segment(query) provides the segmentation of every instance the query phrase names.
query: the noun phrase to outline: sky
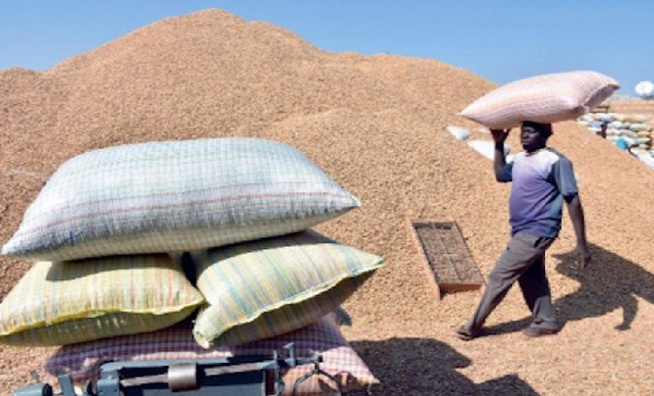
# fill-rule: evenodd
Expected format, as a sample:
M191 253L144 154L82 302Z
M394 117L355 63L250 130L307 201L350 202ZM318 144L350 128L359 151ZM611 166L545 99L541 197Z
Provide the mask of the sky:
M654 80L654 0L512 0L434 0L430 1L406 0L294 0L241 0L219 1L195 0L10 0L3 3L0 15L0 71L12 67L45 70L68 58L91 50L130 32L164 18L211 8L222 9L250 21L264 21L291 31L318 48L332 52L382 53L438 60L470 71L497 84L504 84L518 79L549 73L578 70L593 70L609 75L622 84L619 93L637 96L633 88L641 80Z

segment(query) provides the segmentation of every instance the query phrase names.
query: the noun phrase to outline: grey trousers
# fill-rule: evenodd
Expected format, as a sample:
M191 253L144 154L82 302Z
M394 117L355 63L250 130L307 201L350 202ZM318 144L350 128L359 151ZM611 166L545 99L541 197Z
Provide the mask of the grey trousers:
M533 319L531 327L554 329L558 329L555 318L555 312L552 305L550 289L545 270L545 252L555 239L542 237L524 233L516 233L509 242L507 248L500 257L494 268L490 273L487 286L475 314L466 327L472 330L480 329L489 315L493 311L506 295L516 280L518 281L525 300L532 313Z

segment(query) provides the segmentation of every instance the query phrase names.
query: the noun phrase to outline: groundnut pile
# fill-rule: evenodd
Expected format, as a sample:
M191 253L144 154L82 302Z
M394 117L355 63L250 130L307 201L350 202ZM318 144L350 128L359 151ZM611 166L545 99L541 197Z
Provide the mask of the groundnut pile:
M518 287L513 289L487 322L492 335L468 343L458 340L454 331L469 319L480 298L479 292L463 292L436 298L426 276L410 221L457 222L478 268L485 278L506 246L509 231L507 205L510 186L495 182L491 162L446 129L453 124L472 131L469 140L492 140L459 114L469 104L497 86L466 70L439 61L388 55L366 56L354 53L332 53L320 50L293 33L267 23L250 22L219 10L209 10L159 21L42 72L19 69L0 71L0 240L4 245L18 228L23 215L52 173L68 159L90 150L129 143L213 137L253 137L283 142L299 150L362 202L360 208L316 227L317 233L384 258L386 263L343 305L352 318L352 327L342 327L343 334L381 383L382 389L372 395L650 395L654 385L654 331L654 261L652 249L654 174L639 161L573 121L558 123L548 143L573 162L579 181L593 263L588 271L578 271L574 264L575 234L566 214L560 236L548 251L547 268L555 307L564 328L557 337L529 340L518 331L529 324L530 314ZM53 352L50 348L20 348L1 345L0 350L0 394L10 395L12 388L29 383L32 369L51 381L42 366ZM22 260L0 257L0 295L3 299L33 264ZM515 152L521 147L518 130L514 128L507 142Z

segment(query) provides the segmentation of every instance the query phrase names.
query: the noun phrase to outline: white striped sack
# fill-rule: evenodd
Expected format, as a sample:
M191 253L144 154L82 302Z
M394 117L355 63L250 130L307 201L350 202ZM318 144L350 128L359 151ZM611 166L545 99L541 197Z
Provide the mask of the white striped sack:
M87 152L69 160L56 171L26 212L20 227L2 249L2 254L30 260L57 261L112 255L195 250L300 231L336 217L360 205L359 201L335 182L301 152L285 144L261 139L239 138L223 138L180 141L153 142L119 146Z

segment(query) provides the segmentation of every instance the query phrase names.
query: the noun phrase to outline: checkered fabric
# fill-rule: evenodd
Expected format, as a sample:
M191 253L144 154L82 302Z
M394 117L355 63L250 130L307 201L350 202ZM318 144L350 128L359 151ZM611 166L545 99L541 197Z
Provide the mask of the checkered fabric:
M38 262L26 273L0 304L0 343L37 346L48 345L62 345L118 335L130 334L166 328L186 318L204 301L202 296L185 277L180 265L174 262L167 254L141 256L121 256L87 260L83 263L52 262Z
M198 343L207 348L213 345L234 345L271 337L291 331L314 322L337 307L346 299L376 270L384 264L382 258L338 243L312 231L248 242L192 253L198 276L197 286L209 305L200 309L193 332Z
M358 200L338 185L301 152L285 144L260 139L238 138L223 138L180 141L154 142L119 146L87 152L68 161L57 170L28 209L18 230L2 249L3 254L31 260L60 261L100 256L195 250L300 231L340 215L360 205Z
M56 351L46 364L45 369L55 376L70 374L76 382L83 382L90 379L97 379L97 369L104 361L141 361L164 360L173 361L183 359L217 359L235 356L256 355L272 357L272 350L279 349L290 342L294 343L299 357L311 357L311 350L321 353L324 359L320 367L338 380L344 392L349 392L367 387L378 382L367 366L343 338L331 315L329 315L310 325L290 333L271 338L237 346L217 347L207 350L200 347L194 340L191 334L192 323L186 321L176 326L155 332L105 339L65 346ZM325 376L313 376L298 387L298 395L326 395L338 392L338 386ZM285 386L284 395L290 395L294 384L301 377L312 370L313 365L302 365L282 373Z
M555 73L518 80L500 87L483 96L465 108L460 114L467 118L485 125L493 129L505 129L518 126L524 121L531 121L541 123L550 123L572 119L580 116L609 97L620 85L612 78L593 71L577 71L564 73Z

